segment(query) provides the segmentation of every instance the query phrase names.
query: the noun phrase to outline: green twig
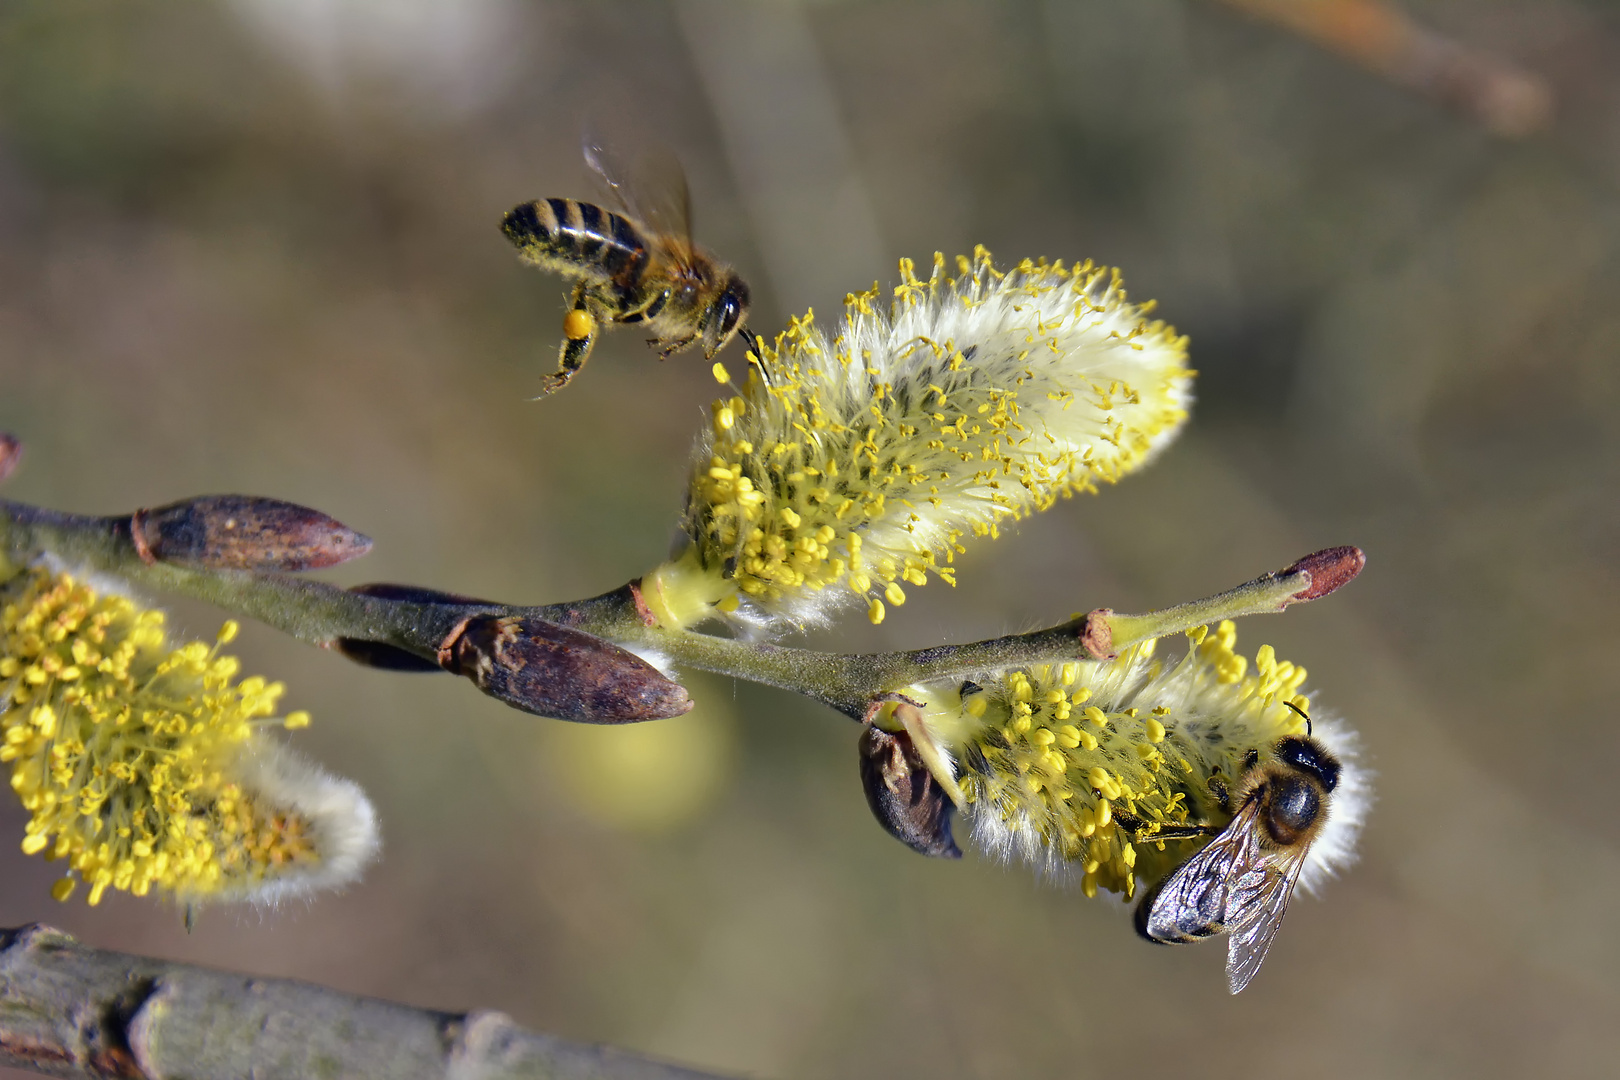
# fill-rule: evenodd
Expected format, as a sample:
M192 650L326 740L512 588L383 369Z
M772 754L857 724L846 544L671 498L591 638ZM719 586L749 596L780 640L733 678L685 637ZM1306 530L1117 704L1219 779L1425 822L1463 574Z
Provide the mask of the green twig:
M428 662L445 665L448 650L470 618L537 619L581 631L629 649L658 652L675 664L798 692L859 720L877 696L923 682L943 683L996 669L1084 658L1104 659L1133 644L1222 619L1273 611L1329 593L1355 576L1364 560L1357 548L1332 548L1216 596L1142 615L1120 615L1106 608L1046 629L966 644L882 654L834 654L751 642L659 626L642 602L637 582L587 600L529 607L479 601L404 586L357 592L278 573L180 565L143 557L131 535L132 516L103 518L64 514L0 500L0 553L19 565L49 553L72 569L116 576L138 587L201 599L236 615L250 617L307 642L375 660L376 651L358 650L355 643L369 643Z

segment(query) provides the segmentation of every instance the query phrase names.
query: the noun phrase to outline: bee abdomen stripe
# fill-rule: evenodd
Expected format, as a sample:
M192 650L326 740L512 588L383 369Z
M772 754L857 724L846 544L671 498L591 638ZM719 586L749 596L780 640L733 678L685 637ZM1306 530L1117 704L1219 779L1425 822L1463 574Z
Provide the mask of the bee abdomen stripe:
M584 203L574 203L580 220L579 236L576 242L581 256L588 259L595 257L601 250L604 242L603 227L604 211L592 204Z
M650 260L647 242L638 226L627 218L592 204L556 197L520 205L507 213L502 223L503 234L519 249L526 261L562 273L591 279L612 281L621 293L634 293Z
M571 200L560 198L550 198L545 200L544 204L550 213L551 223L551 230L554 235L574 225L577 220L574 210L575 205Z
M617 282L632 283L638 280L649 259L645 243L639 230L629 220L618 214L609 213L610 243L601 258L601 264Z
M502 231L512 243L520 248L535 246L548 246L555 229L555 221L544 203L525 203L514 208L505 215L502 224Z

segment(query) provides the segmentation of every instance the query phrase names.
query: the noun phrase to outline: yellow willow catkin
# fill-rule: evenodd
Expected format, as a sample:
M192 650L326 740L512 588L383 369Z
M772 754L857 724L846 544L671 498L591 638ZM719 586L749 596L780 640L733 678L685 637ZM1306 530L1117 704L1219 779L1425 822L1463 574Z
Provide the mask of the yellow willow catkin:
M807 314L762 351L736 395L714 403L711 424L695 453L684 524L690 542L676 558L643 580L643 592L659 620L687 626L718 611L762 619L814 620L844 602L864 598L874 623L931 575L953 582L952 562L972 537L995 537L1003 524L1051 506L1057 498L1112 482L1145 463L1174 438L1187 416L1192 380L1183 337L1128 299L1116 271L1095 266L1026 261L1003 274L982 248L949 269L940 255L927 282L917 279L908 259L888 312L879 311L877 291L850 296L835 338L829 339Z
M143 895L156 888L186 901L239 899L272 900L281 894L340 885L356 877L377 846L373 809L358 788L304 763L260 731L265 724L303 727L309 715L299 712L271 721L284 687L255 676L237 681L238 661L201 642L169 647L162 612L143 609L123 595L106 595L64 573L36 567L0 587L0 760L10 764L10 785L30 815L22 845L24 852L66 860L72 873L89 885L89 903L98 903L108 887ZM76 879L69 875L53 890L60 900L73 893ZM236 636L235 623L226 623L219 645Z
M1221 784L1235 791L1251 751L1264 758L1282 736L1304 734L1306 721L1288 703L1312 713L1300 689L1307 673L1262 645L1253 666L1235 650L1234 624L1224 621L1213 633L1193 632L1188 655L1168 667L1156 658L1151 640L1107 661L1076 661L986 673L959 687L909 690L928 703L925 723L953 762L976 843L1002 858L1019 859L1060 877L1077 877L1088 897L1100 889L1133 896L1139 884L1158 882L1210 840L1210 836L1155 841L1154 833L1169 826L1224 826L1231 816L1215 795ZM1369 800L1367 773L1357 762L1354 734L1339 721L1313 712L1315 737L1340 759L1343 769L1325 830L1311 848L1302 883L1308 888L1350 858Z

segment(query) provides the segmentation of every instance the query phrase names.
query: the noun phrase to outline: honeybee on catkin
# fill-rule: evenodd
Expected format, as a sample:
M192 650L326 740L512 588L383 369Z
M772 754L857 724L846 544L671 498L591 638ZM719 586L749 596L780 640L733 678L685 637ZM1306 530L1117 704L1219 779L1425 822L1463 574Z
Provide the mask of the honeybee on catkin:
M604 324L644 324L662 359L701 341L705 356L711 359L740 333L752 348L753 340L745 325L750 303L750 288L732 268L691 242L690 203L685 181L677 168L669 173L660 199L643 210L631 196L601 147L586 145L585 161L604 180L620 206L615 210L571 198L549 198L520 204L505 215L501 228L524 262L575 281L564 323L558 370L545 378L545 395L561 389L587 361Z
M1264 761L1258 751L1251 751L1235 792L1213 784L1215 799L1234 815L1213 841L1145 893L1136 911L1136 927L1143 937L1162 944L1190 943L1223 933L1230 935L1226 972L1231 993L1239 993L1257 973L1277 933L1311 847L1327 821L1331 797L1339 781L1341 763L1310 734L1285 736L1275 743Z

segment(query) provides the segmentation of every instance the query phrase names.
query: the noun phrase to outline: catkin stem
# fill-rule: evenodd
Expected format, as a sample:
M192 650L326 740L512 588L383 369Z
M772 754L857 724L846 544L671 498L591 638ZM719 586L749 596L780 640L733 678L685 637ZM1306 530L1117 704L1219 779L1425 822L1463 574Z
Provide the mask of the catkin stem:
M1269 575L1207 598L1140 615L1127 615L1110 612L1106 613L1115 652L1139 642L1182 632L1228 619L1235 619L1250 615L1278 612L1294 600L1298 593L1309 587L1311 580L1307 573L1283 576Z

